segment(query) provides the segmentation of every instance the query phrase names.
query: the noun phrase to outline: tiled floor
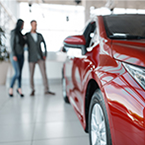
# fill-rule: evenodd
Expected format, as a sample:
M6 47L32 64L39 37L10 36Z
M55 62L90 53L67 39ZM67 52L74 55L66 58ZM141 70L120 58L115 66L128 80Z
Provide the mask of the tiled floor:
M47 96L43 95L43 86L37 86L36 93L35 97L30 97L29 95L30 91L29 86L23 86L23 92L25 92L25 97L21 98L14 92L15 96L13 98L9 98L7 94L8 92L6 86L0 86L0 145L89 145L88 134L85 133L73 110L72 106L63 102L61 89L61 85L57 84L57 85L52 84L50 88L55 92L56 92L56 96Z

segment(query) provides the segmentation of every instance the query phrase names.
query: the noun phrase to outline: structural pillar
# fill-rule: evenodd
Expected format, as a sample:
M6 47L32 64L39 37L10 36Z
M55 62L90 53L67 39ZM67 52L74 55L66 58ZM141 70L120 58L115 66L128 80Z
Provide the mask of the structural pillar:
M91 0L82 0L82 6L84 6L85 10L85 22L89 20L90 16L90 7L91 7L94 6L92 7L99 8L105 6L105 4L106 4L108 0L95 0L97 1Z

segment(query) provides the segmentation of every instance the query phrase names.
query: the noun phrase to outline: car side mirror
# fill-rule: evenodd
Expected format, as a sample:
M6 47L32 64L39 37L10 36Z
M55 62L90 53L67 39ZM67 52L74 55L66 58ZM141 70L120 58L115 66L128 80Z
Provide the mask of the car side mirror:
M82 35L77 35L75 36L71 36L67 37L64 41L64 47L73 48L78 48L82 50L82 55L83 55L87 52L86 49L85 44L86 46L86 41L84 36Z

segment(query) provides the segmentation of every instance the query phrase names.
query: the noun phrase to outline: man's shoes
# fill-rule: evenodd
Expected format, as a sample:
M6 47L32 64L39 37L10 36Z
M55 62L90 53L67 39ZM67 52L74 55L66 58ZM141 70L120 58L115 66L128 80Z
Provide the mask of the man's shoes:
M47 95L55 95L55 93L50 91L48 91L43 94Z
M30 96L34 96L35 94L35 90L33 90L30 95Z

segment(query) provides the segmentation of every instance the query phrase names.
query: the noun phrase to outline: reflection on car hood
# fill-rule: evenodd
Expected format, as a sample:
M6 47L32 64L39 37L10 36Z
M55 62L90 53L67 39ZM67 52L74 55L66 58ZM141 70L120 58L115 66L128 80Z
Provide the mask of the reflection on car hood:
M112 43L112 53L114 58L121 61L136 65L143 67L145 67L145 40L134 41L120 40L113 40Z

